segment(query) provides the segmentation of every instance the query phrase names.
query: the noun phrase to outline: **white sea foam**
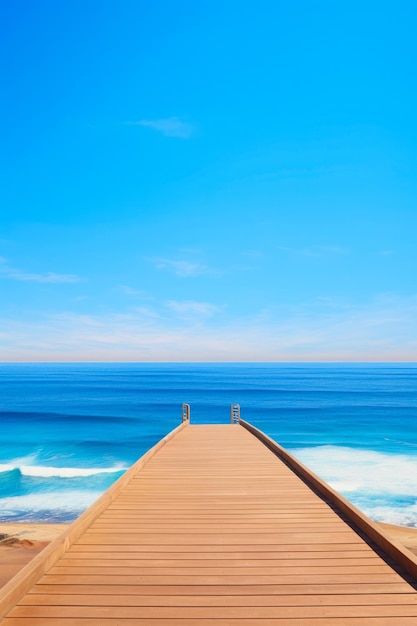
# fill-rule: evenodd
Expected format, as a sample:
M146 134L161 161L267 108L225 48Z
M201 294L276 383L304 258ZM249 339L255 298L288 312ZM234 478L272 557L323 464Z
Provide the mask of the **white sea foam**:
M385 506L372 505L364 503L360 506L360 501L358 505L361 510L372 519L378 522L382 522L390 524L412 527L417 529L417 504L407 506L397 507L385 505Z
M416 496L417 456L393 454L387 454L373 451L333 446L320 446L318 447L293 450L293 454L336 489L350 492L359 491L364 491L368 493L381 494Z
M87 477L99 474L115 473L117 472L124 471L127 467L120 465L104 468L83 468L65 467L33 466L20 466L19 469L22 475L33 477L41 477L48 478L53 477L66 478Z
M413 447L417 447L417 444L413 442L409 442L407 441L394 439L388 438L384 438L385 441L387 441L401 444L401 445Z
M7 497L1 499L2 511L2 516L15 516L30 511L31 515L44 511L52 511L75 514L79 514L92 504L102 493L98 491L88 490L67 490L55 492L46 492L28 495Z
M38 457L38 453L36 451L35 453L29 454L22 457L8 458L6 463L0 464L0 473L12 471L18 469L22 466L28 466L35 465L37 461Z
M417 490L416 486L417 468L417 455L387 454L374 451L333 446L328 446L296 449L291 452L313 471L362 510L374 520L403 525L417 526Z

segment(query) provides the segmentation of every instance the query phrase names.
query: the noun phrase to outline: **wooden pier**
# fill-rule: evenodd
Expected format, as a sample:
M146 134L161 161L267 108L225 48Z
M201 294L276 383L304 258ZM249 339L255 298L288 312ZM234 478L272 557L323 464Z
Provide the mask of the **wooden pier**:
M415 626L417 622L417 558L392 541L369 520L273 442L247 424L191 425L186 421L145 455L58 539L52 543L0 591L0 626L211 626L346 626Z

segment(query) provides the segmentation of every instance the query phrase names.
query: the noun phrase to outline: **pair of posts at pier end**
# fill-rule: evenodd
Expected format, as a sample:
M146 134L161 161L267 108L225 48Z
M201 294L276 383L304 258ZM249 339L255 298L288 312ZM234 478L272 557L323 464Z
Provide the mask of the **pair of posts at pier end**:
M239 424L240 420L240 404L230 404L230 419L231 423ZM185 402L182 406L182 422L190 422L190 405Z

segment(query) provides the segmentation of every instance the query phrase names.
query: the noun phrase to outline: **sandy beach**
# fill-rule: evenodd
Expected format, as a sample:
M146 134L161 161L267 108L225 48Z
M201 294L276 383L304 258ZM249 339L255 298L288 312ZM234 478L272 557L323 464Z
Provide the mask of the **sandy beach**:
M414 554L417 555L417 528L413 528L405 527L382 523L377 524L388 534L394 539L403 545Z
M48 524L0 523L0 586L2 586L47 545L64 531L69 526L65 524ZM417 555L417 529L380 523L380 526L397 541Z
M65 524L26 524L0 523L0 586L2 586L10 579L25 565L45 547L69 526Z

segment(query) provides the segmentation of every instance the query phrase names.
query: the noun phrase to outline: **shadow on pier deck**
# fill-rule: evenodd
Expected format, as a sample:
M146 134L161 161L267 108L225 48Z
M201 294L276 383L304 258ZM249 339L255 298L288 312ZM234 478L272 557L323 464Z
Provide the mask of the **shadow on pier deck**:
M294 626L385 626L415 626L417 622L417 559L405 549L389 540L374 524L279 447L244 423L225 425L190 425L187 420L143 457L57 540L43 551L0 591L1 626L112 626L169 625L267 626L271 624Z

